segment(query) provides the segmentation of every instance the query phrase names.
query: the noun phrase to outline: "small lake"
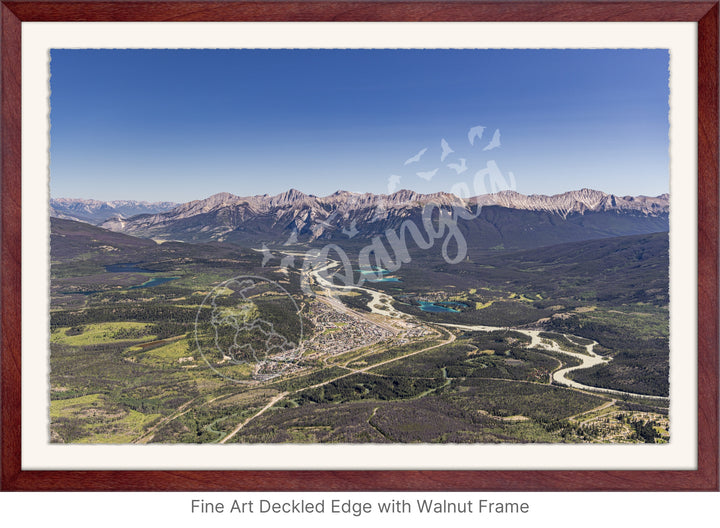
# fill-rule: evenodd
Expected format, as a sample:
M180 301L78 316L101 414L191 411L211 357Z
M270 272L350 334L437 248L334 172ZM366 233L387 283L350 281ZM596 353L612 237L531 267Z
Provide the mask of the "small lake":
M459 313L459 310L454 309L443 305L438 303L434 303L423 301L419 301L421 311L436 313L446 312Z
M367 281L372 283L387 282L401 282L400 278L392 276L383 276L390 271L382 268L376 268L372 270L359 270L360 275L374 275L378 278L366 279Z
M112 273L158 273L158 270L150 270L138 267L139 262L133 263L120 263L105 266L105 271ZM138 289L156 286L178 279L180 277L161 277L151 279L139 285L127 287L127 289ZM68 295L91 295L97 293L103 293L114 290L88 290L84 291L60 291L57 293Z
M358 271L362 274L373 274L378 273L382 274L387 273L389 271L383 268L375 268L370 270L366 269L362 269Z
M105 270L108 272L117 273L158 273L158 270L151 270L139 267L139 261L134 263L121 263L105 266ZM180 277L159 277L150 279L143 283L138 285L128 287L127 289L136 289L147 288L164 284L177 279Z
M129 287L128 289L135 289L146 288L156 286L178 279L180 277L162 277L160 278L154 278L147 281L139 285Z
M435 302L419 301L420 307L421 310L426 312L439 313L449 312L452 313L458 313L461 311L450 307L451 306L461 306L465 307L469 306L460 302L453 301Z

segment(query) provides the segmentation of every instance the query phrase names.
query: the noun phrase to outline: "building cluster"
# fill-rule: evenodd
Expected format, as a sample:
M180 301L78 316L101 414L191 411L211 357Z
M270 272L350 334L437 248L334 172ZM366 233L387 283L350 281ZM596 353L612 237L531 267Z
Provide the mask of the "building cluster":
M333 356L392 337L393 333L384 327L375 324L362 317L354 315L347 311L340 311L323 302L315 302L310 305L309 316L315 326L315 332L312 338L305 343L305 350L315 349L316 353L310 356Z

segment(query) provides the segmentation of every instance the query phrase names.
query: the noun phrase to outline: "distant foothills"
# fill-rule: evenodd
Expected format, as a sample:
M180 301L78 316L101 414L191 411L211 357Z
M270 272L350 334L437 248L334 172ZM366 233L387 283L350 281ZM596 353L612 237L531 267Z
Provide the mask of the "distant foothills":
M669 231L669 193L658 196L619 196L589 189L583 189L555 195L524 195L510 190L463 199L450 193L419 194L406 189L385 195L339 191L323 198L291 189L281 194L244 197L223 193L187 203L130 201L104 201L62 198L50 200L50 216L89 223L109 230L158 241L209 242L216 241L250 245L262 242L269 244L341 242L365 240L399 227L407 220L422 222L422 210L429 203L447 210L464 210L469 213L458 224L470 246L480 249L522 249L567 242Z

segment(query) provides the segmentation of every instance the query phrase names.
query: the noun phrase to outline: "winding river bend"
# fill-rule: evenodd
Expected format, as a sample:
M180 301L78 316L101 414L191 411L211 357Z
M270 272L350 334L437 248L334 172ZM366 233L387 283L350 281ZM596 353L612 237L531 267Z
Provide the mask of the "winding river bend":
M585 346L588 355L562 349L556 342L550 339L551 345L544 343L540 336L541 330L531 330L509 327L497 327L480 325L470 326L466 325L442 324L444 326L456 328L463 330L488 332L509 330L523 334L531 338L531 343L524 347L553 351L571 356L581 361L581 365L559 369L553 373L553 380L559 384L573 388L604 393L621 396L639 397L663 401L668 399L663 396L656 396L597 387L581 384L567 377L567 373L593 367L597 365L609 363L612 359L603 357L595 353L593 349L599 343L595 341ZM578 336L563 334L571 339Z

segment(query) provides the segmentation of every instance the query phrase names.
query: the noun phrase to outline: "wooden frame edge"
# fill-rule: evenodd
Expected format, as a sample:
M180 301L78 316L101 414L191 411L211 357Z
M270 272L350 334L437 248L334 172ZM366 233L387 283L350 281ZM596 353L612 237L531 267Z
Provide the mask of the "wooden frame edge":
M121 0L117 1L5 1L6 5L23 21L275 21L446 21L469 20L498 21L626 21L630 15L634 21L673 21L700 20L712 7L713 1L688 1L640 0L636 1L572 0L547 1L539 0L499 0L492 1L454 0L390 0L349 0L229 1L202 0L174 1Z
M21 188L20 169L21 125L21 21L3 4L0 17L2 25L1 48L2 76L0 80L2 97L0 112L2 119L0 130L2 179L0 194L0 239L2 246L2 267L0 271L0 286L1 290L0 309L1 336L0 365L2 375L0 379L0 449L2 453L0 460L0 489L12 489L20 474L20 411L21 407L19 387L21 382L20 347L20 317L19 304L21 289L21 223L20 206ZM17 300L17 306L10 301Z
M719 240L718 221L719 217L718 200L720 190L718 183L718 4L715 4L698 23L698 196L710 198L698 202L698 434L698 456L699 472L706 471L708 489L718 490L718 397L718 352L720 344L718 340L718 248Z
M0 320L2 325L0 399L0 489L20 491L107 491L111 490L154 491L435 491L620 491L718 491L718 39L718 2L515 2L418 2L29 2L2 2L2 121L0 129L2 148L1 242L3 262L0 274ZM23 21L88 20L132 21L300 20L471 20L478 17L490 21L508 20L603 21L623 20L646 21L698 21L698 144L699 196L712 197L698 204L698 471L245 471L25 471L21 470L20 392L21 196L20 136L21 80L21 25Z

